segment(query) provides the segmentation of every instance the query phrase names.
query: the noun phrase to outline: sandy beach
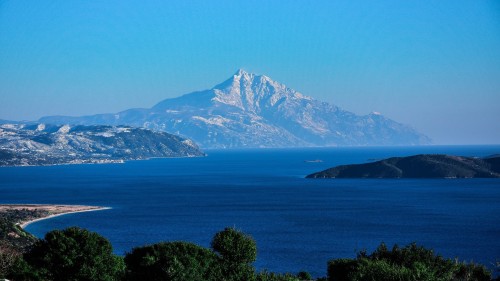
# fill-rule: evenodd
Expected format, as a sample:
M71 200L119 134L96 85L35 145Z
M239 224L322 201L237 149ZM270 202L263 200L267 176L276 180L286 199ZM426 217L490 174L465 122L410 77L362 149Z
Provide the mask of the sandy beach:
M24 221L18 222L18 225L23 229L30 224L41 220L48 219L58 216L69 214L84 212L105 210L108 209L112 209L109 207L96 206L74 205L62 205L40 204L0 204L0 213L9 210L31 210L46 211L47 215L42 217L32 219Z

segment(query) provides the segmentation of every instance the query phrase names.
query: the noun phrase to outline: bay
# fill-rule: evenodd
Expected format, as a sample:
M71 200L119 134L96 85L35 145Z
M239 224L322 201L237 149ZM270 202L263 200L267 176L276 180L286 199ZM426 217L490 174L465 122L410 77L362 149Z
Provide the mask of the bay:
M280 272L308 271L317 277L326 275L326 262L334 258L353 258L359 250L373 251L380 243L405 245L412 242L431 248L443 256L481 263L491 267L500 257L500 180L496 179L362 179L337 179L333 180L305 179L305 175L340 164L362 163L393 156L405 156L424 153L439 153L480 157L500 153L500 146L426 146L422 147L375 147L230 150L207 150L208 157L195 158L152 159L145 161L133 161L122 164L90 165L68 165L44 167L9 167L0 169L0 203L15 203L76 204L110 206L111 210L67 215L31 224L26 229L40 238L50 230L77 225L99 233L110 240L117 254L123 254L135 247L162 241L189 241L208 248L214 233L228 227L235 227L254 237L258 248L257 268Z

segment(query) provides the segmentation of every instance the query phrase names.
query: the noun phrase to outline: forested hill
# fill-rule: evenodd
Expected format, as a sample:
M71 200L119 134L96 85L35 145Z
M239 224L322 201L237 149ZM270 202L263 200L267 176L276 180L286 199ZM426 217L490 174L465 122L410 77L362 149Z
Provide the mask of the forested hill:
M497 155L485 158L476 158L446 155L438 155L425 154L406 157L396 157L370 163L338 166L319 172L308 175L307 178L500 178L500 155Z

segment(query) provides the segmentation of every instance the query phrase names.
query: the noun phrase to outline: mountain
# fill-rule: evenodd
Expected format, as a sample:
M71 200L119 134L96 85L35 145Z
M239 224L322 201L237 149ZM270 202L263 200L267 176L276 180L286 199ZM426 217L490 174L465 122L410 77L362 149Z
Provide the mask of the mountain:
M165 131L189 137L203 147L210 148L254 147L287 147L365 145L417 145L430 143L430 139L407 126L396 122L376 113L360 116L328 103L319 101L298 92L263 75L256 75L239 70L232 77L208 90L190 93L177 98L167 99L148 109L132 109L114 114L103 114L80 117L53 116L41 118L38 122L58 124L81 124L130 125Z
M500 156L494 156L482 159L478 158L465 157L445 155L434 155L424 154L406 157L396 157L370 163L351 165L343 165L332 168L316 173L307 176L307 178L500 178Z
M99 125L89 126L78 125L73 127L68 125L22 124L2 124L0 128L0 166L52 165L58 164L97 163L105 163L122 162L126 160L132 160L145 159L153 157L191 157L204 155L192 141L163 132L155 132L148 129L123 126L112 127Z

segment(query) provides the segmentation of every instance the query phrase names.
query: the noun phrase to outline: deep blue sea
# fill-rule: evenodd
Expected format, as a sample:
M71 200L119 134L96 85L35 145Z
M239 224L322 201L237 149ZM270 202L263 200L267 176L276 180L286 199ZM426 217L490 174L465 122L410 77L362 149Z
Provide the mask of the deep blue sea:
M208 157L195 158L157 159L119 164L0 168L0 203L26 203L77 204L109 206L110 210L67 215L31 224L26 229L41 238L48 231L76 225L100 233L111 241L116 253L123 254L135 247L162 241L185 240L208 248L214 234L228 226L237 228L254 237L258 247L257 268L278 272L297 272L305 269L315 276L326 276L326 261L335 258L353 258L359 250L373 251L382 241L390 246L394 244L405 245L412 242L431 248L443 256L482 263L491 267L500 257L500 179L399 179L395 180L371 179L304 179L305 175L340 164L361 163L393 156L404 156L425 153L442 153L467 156L486 156L500 153L500 146L429 146L423 147L332 148L235 150L207 150ZM318 159L324 162L307 162Z

